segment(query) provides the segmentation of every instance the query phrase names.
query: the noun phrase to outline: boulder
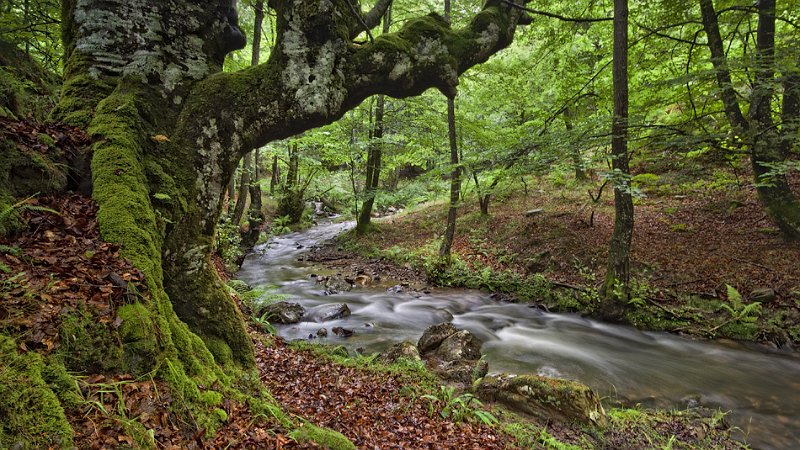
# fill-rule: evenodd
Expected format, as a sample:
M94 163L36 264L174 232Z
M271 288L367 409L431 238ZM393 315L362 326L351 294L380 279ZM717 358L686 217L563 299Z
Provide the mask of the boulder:
M478 360L439 361L433 360L429 361L429 366L434 373L442 379L446 381L461 383L469 387L474 381L486 376L488 369L488 363L483 359Z
M351 312L347 304L341 303L334 304L326 304L315 307L308 311L305 318L310 321L323 322L344 318L350 316Z
M580 383L568 380L529 375L516 376L511 375L484 376L475 389L475 395L484 401L498 402L516 411L528 414L542 420L556 420L566 423L575 422L590 426L595 425L603 426L606 422L606 416L598 395L588 387Z
M325 294L330 295L336 294L342 292L346 292L351 291L352 287L351 283L339 275L334 275L336 276L331 276L322 278L318 278L318 282L319 282L324 286L325 290Z
M414 361L420 361L421 359L418 351L414 344L408 341L404 341L393 345L379 355L378 360L386 364L391 364L402 358Z
M373 279L370 275L362 273L355 277L354 284L360 286L368 286L372 284L373 280Z
M332 332L336 335L342 337L350 337L356 334L354 330L341 327L333 327Z
M773 302L777 296L775 290L768 288L757 288L751 292L749 297L750 301L755 302L759 302L763 304L767 304Z
M454 325L449 322L445 322L428 327L418 341L417 346L420 354L424 354L436 350L443 341L458 331Z
M278 302L257 307L256 315L259 317L263 317L271 323L286 324L290 324L299 322L301 318L305 313L305 309L300 304L291 302Z
M328 336L328 331L325 327L318 329L316 333L318 337L322 338Z
M443 361L450 362L464 360L478 360L482 357L480 350L482 345L482 341L467 330L460 330L444 339L435 351L434 355Z

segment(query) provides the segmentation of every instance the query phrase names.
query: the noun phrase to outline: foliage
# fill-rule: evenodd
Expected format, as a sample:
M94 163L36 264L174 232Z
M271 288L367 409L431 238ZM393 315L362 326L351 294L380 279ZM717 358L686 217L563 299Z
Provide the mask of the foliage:
M221 257L226 267L230 270L235 270L243 256L241 248L241 234L238 227L232 222L231 217L223 216L219 225L217 226L214 244L216 253Z
M494 425L499 422L491 413L482 409L483 403L470 393L463 393L455 396L456 388L451 386L440 386L439 392L436 395L432 394L426 394L419 397L428 401L429 413L432 416L436 410L439 409L439 415L443 418L452 418L453 421L458 422L466 420L474 420L482 423L486 425Z
M729 304L722 303L720 306L730 314L731 318L734 322L751 323L756 322L762 313L761 302L753 302L748 304L744 303L741 294L732 286L726 284L727 294Z

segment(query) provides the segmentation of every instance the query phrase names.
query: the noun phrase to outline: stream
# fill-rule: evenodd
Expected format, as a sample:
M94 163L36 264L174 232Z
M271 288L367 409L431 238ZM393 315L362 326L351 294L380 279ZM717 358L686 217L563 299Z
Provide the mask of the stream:
M730 342L695 341L662 332L643 332L631 327L606 324L575 315L547 313L522 304L502 303L493 300L488 293L472 290L431 288L430 293L386 291L393 284L387 280L370 287L356 287L352 291L328 296L312 276L330 274L317 265L297 260L303 252L351 227L352 223L321 225L306 231L279 236L258 247L246 259L237 277L253 286L273 287L271 292L285 295L285 300L300 303L307 309L331 303L346 303L353 313L348 318L323 323L304 322L276 327L285 339L306 339L323 326L329 330L338 326L355 330L355 336L344 339L331 334L324 341L370 352L378 352L397 342L408 340L415 343L428 326L450 320L459 328L467 329L484 340L483 352L489 362L490 372L528 373L573 379L587 384L604 396L647 407L684 409L695 404L730 412L726 418L728 423L742 429L740 436L756 449L800 449L800 360L796 355L768 351L761 347Z

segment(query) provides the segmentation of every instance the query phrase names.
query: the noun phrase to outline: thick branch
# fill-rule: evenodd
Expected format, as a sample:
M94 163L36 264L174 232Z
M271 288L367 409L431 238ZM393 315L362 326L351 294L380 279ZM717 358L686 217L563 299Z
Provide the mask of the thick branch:
M381 19L392 2L392 0L379 0L375 5L368 13L364 14L364 22L369 29L374 28L380 24Z

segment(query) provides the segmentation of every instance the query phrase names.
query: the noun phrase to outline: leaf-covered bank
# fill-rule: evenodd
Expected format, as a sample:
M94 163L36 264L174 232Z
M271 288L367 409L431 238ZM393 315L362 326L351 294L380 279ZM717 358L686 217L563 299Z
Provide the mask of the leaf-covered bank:
M641 186L649 195L637 201L637 226L633 244L633 293L623 320L642 329L671 331L707 338L728 338L760 342L791 350L800 339L800 276L794 264L799 244L785 242L759 211L753 189L735 188L736 179L722 171L720 185L707 187L691 180L675 183L666 176L653 176L649 186ZM454 248L455 262L448 267L439 264L436 253L446 209L435 202L379 222L375 232L360 238L347 234L326 251L337 250L390 261L425 271L430 283L490 290L503 298L537 303L554 312L576 312L593 316L600 305L599 291L612 223L610 199L607 195L595 203L585 194L592 184L569 182L555 176L536 178L537 188L525 192L517 187L500 194L490 215L481 214L475 199L468 197L463 204ZM368 263L354 270L370 270Z

